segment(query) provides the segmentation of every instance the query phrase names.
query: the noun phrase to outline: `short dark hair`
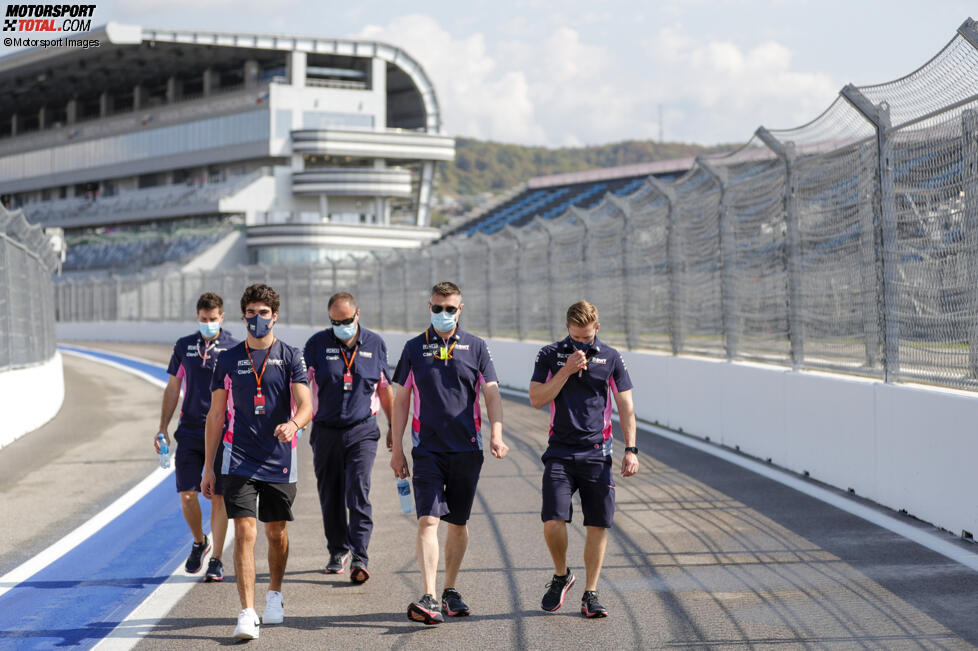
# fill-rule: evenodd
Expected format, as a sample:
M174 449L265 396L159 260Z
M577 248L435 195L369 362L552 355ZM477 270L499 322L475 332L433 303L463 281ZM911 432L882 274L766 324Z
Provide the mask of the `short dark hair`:
M331 308L333 304L339 301L345 301L351 304L357 310L357 303L353 295L347 292L339 292L332 295L329 299L327 309Z
M460 288L455 284L449 281L443 281L433 285L431 292L432 295L448 296L457 295L461 296L462 293Z
M196 310L211 310L217 308L223 313L223 309L224 303L222 297L212 292L204 292L199 298L196 304Z
M279 312L280 300L280 296L273 288L266 284L262 283L258 283L250 286L246 289L241 298L240 306L243 314L245 313L247 305L254 303L262 303L268 306L275 313Z

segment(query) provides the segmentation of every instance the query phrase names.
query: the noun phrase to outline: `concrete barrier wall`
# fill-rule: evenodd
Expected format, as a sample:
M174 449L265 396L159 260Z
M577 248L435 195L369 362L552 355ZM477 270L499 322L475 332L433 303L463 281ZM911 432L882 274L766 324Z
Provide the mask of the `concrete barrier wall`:
M0 372L0 448L4 447L25 434L41 427L57 415L63 403L65 390L63 375L62 358L59 351L49 360L41 364Z
M792 371L779 367L655 353L623 352L635 386L635 406L639 418L722 444L796 472L807 472L815 479L925 520L954 532L978 532L978 499L974 494L970 470L978 456L978 396L971 393L911 385L888 385L877 381L836 374ZM193 323L58 324L59 340L139 341L171 343L178 337L193 331ZM535 357L542 343L496 339L489 342L502 385L526 389ZM315 328L278 326L277 333L284 341L301 348ZM392 366L396 363L405 340L414 334L384 333ZM243 324L228 324L234 333L242 334Z

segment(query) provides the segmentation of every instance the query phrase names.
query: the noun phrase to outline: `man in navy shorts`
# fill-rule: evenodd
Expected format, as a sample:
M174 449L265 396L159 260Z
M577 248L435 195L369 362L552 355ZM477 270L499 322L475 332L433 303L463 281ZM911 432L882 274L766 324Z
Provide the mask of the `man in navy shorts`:
M371 505L369 499L370 479L380 435L375 416L382 407L390 423L393 397L386 345L379 335L362 327L359 321L360 313L355 299L350 293L340 292L328 299L328 310L332 327L318 332L309 339L304 350L314 401L315 418L310 439L329 559L324 571L329 575L345 572L345 560L352 555L349 577L353 583L362 583L369 579L367 550L373 526Z
M530 384L530 403L537 408L550 405L551 420L548 446L542 458L545 468L542 482L544 535L554 563L555 573L542 600L542 610L553 612L559 609L575 579L566 562L568 541L566 525L572 518L571 498L575 491L579 493L584 524L587 531L584 553L586 584L581 607L582 616L592 618L608 616L608 611L598 601L597 586L605 551L607 529L612 526L615 504L615 492L612 468L612 396L617 406L622 432L626 445L621 467L622 477L629 477L638 471L635 419L631 392L632 384L624 363L617 350L601 342L596 336L600 326L596 307L586 301L580 301L568 308L566 322L569 337L542 348L538 354Z
M226 475L224 499L228 517L234 520L235 532L234 557L237 587L242 607L234 634L237 639L254 639L259 637L259 621L254 608L256 575L254 551L257 535L257 519L264 522L268 545L269 587L261 623L276 624L284 621L284 605L281 591L289 545L286 523L293 520L292 507L296 495L298 433L313 417L306 369L301 352L276 338L272 330L279 313L280 299L276 291L263 283L246 288L240 302L247 333L246 341L222 353L217 362L212 380L212 398L206 426L206 465L201 487L206 496L213 494L216 478L213 468L229 404L233 405L227 429L231 439L222 450L221 470Z
M196 306L199 331L177 340L167 370L170 377L163 396L159 431L169 447L170 441L168 427L178 402L182 384L184 396L177 429L173 435L177 445L174 460L176 487L180 497L181 510L193 536L194 541L184 569L194 575L202 569L204 557L211 547L202 527L202 516L198 495L205 458L205 423L211 400L210 387L215 361L220 353L240 343L222 328L224 319L223 300L216 294L208 292L201 295ZM223 478L216 466L217 477L214 494L211 500L211 531L213 538L213 550L205 576L204 581L222 581L224 576L222 558L228 521L223 502ZM160 451L159 435L153 435L156 452Z
M398 478L410 476L402 445L402 440L413 396L414 414L412 425L413 486L418 520L417 550L424 586L424 595L407 607L407 618L430 625L444 621L444 616L465 616L471 612L456 589L456 581L468 540L467 526L483 461L479 392L483 392L491 425L490 450L495 458L504 458L509 450L502 440L502 403L494 367L486 344L482 339L459 328L458 321L462 310L461 291L453 282L440 282L433 287L429 303L431 325L425 332L406 343L394 374L394 381L398 386L394 402L391 466ZM437 531L441 519L448 524L445 546L445 584L440 607L435 599L439 549Z

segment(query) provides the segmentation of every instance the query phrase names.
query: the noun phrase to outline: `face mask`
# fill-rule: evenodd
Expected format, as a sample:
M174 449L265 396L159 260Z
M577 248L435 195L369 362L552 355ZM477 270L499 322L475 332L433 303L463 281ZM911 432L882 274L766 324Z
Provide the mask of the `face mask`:
M437 314L433 313L431 315L431 322L435 329L440 332L448 332L455 328L458 313L454 314L455 315L449 314L445 311Z
M357 321L348 325L332 326L335 337L342 341L348 340L355 336L357 331Z
M248 326L248 332L254 337L260 339L266 336L271 329L273 318L265 318L256 314L255 316L245 319Z
M578 350L586 352L591 346L593 342L580 342L575 340L571 340L572 346Z
M221 326L221 322L198 322L198 325L200 333L203 337L209 339L215 337L220 332Z

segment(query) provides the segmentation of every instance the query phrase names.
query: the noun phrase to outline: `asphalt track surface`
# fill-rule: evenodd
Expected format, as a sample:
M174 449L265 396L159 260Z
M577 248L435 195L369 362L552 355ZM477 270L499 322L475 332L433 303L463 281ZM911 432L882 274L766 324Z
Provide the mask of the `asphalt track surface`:
M337 648L670 648L971 648L978 639L978 577L974 572L883 529L722 460L646 432L639 432L642 466L638 477L617 480L618 513L611 533L599 590L611 618L587 621L578 615L578 601L583 588L583 531L578 513L570 529L570 563L579 578L562 610L552 615L539 610L539 602L553 569L542 538L539 489L548 415L519 401L505 401L505 437L512 451L505 461L487 457L470 526L470 543L458 586L474 614L431 628L406 620L405 608L421 592L414 548L415 520L399 512L386 450L379 451L373 474L374 535L371 547L371 580L362 586L351 586L346 575L323 575L326 554L308 442L301 442L296 522L290 523L291 552L284 587L286 619L282 625L264 627L253 647L284 649ZM155 649L207 648L228 645L239 607L231 570L225 584L197 584L137 646ZM164 362L170 351L164 346L112 346L114 350ZM261 613L267 579L264 544L259 536L257 602Z

